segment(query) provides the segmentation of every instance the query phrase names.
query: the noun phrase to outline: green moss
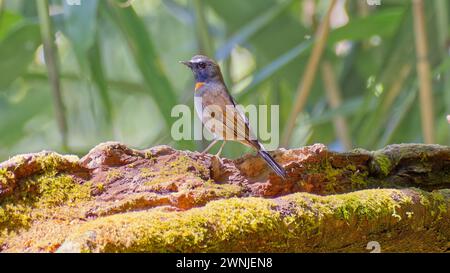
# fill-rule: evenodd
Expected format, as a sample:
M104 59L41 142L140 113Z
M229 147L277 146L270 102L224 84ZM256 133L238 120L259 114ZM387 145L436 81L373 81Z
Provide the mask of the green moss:
M145 167L140 169L140 176L143 178L154 177L158 175L158 172L154 171L153 171L149 168L148 168Z
M148 168L140 168L141 176L146 178L149 177L152 179L144 184L146 185L153 185L165 182L171 181L178 176L182 176L191 175L194 177L202 179L209 176L209 170L204 166L196 161L185 155L180 155L174 160L169 162L168 164L161 166L159 170L154 171Z
M319 165L315 164L306 168L308 173L313 174L318 173L325 176L325 181L326 181L324 194L333 194L339 192L352 190L365 189L369 183L368 178L368 172L366 171L359 170L355 165L349 164L346 166L341 168L337 168L333 167L329 161L325 160ZM349 182L350 186L346 185L345 180Z
M388 194L380 194L381 192L375 192L371 190L366 190L368 191L364 191L364 195L358 195L348 194L344 195L339 199L343 202L336 211L336 215L341 218L349 222L355 218L359 220L363 219L367 220L371 220L381 216L381 215L388 216L392 214L394 206L398 206L396 202L392 200L391 196L391 191L388 192ZM333 202L335 201L334 197L328 197L328 201ZM368 205L368 200L372 201ZM374 198L376 195L376 199Z
M339 181L339 177L342 173L342 171L338 169L333 168L329 162L328 162L322 167L315 171L326 175L326 177L327 183L325 187L326 193L334 193L337 191L336 186L338 186Z
M350 176L350 180L351 186L353 190L358 189L364 189L368 187L368 173L366 172L362 172L358 170L354 170L350 169L352 172L352 174ZM353 167L355 166L351 165L349 166Z
M430 216L434 218L434 221L441 221L444 217L448 218L449 212L449 203L448 198L441 193L450 191L446 188L445 190L435 191L430 193L423 191L419 191L422 193L419 195L420 199L420 204L424 206Z
M406 204L411 205L415 202L413 202L413 198L411 196L407 196L407 195L403 197L403 202Z
M37 189L37 194L40 200L39 201L40 205L43 205L48 207L61 205L64 204L71 204L78 201L82 200L86 200L90 198L91 190L91 186L88 182L82 185L74 182L71 176L63 174L64 175L59 175L56 173L51 173L38 177L37 179L29 181L29 185L35 186Z
M237 196L241 194L243 189L242 187L234 184L218 184L213 181L214 180L209 179L204 185L205 188L214 190L220 193L220 196L227 198L234 196Z
M219 250L229 243L242 242L246 240L249 233L263 232L267 234L279 231L280 216L279 212L271 210L272 202L257 198L251 198L252 202L233 198L226 200L222 200L218 203L211 203L206 206L207 210L201 209L193 209L182 213L166 213L156 210L151 213L134 212L123 214L120 220L116 215L101 219L109 222L116 234L115 238L119 240L128 236L127 242L102 241L106 244L99 246L108 252L115 252L124 249L129 252L147 251L166 252L177 252L207 249ZM98 238L107 234L96 228L100 221L88 223L79 231L84 235L90 230L94 230ZM125 224L123 228L117 229L121 224ZM82 248L81 251L90 251Z
M427 225L421 213L422 209L410 210L411 193L388 189L384 190L367 190L332 196L320 196L302 193L294 194L277 199L249 198L233 198L210 202L206 206L182 212L167 212L157 209L141 212L131 212L98 219L83 225L67 239L67 245L75 245L80 248L75 251L124 252L169 252L276 251L302 251L339 249L374 234L382 234L386 232L386 227L393 231L395 236L404 236L408 231L415 232L410 223L412 215L417 215L416 224ZM382 237L377 237L383 246L389 242L381 241ZM95 239L85 234L95 234ZM395 234L397 227L402 233ZM326 247L320 244L326 241ZM428 194L424 198L431 198Z
M194 168L198 175L208 176L209 170L203 165L194 160L189 157L184 155L180 155L176 160L170 162L167 169L166 167L164 170L170 173L181 174L188 172L190 168Z
M146 151L144 155L144 156L146 159L150 159L153 158L153 155L151 151Z
M420 204L426 207L429 207L431 204L430 200L429 200L425 194L420 194Z
M9 186L10 181L14 180L15 177L13 172L9 171L5 168L0 168L0 185L5 187Z
M20 228L29 227L31 219L31 207L27 205L19 204L2 203L0 207L0 230L5 237L10 231L19 229Z
M215 199L222 198L228 198L241 196L243 192L243 187L237 185L231 184L217 184L211 181L213 180L209 180L201 186L197 188L189 191L194 194L193 203L194 206L199 206L203 205L207 202Z
M104 192L105 188L104 184L102 183L98 183L97 185L96 183L96 188L99 193L100 193Z
M383 176L386 176L390 173L392 166L391 162L388 156L380 152L375 152L373 156L374 161L376 170L380 172Z
M153 163L154 163L158 160L156 158L151 151L146 151L144 154L144 158L149 160Z
M41 166L42 170L47 171L51 171L59 169L63 166L70 166L75 168L76 167L78 163L77 164L78 157L74 156L64 156L64 157L55 153L51 153L49 154L44 156L40 156L36 158L37 163Z
M46 212L51 212L52 207L64 205L74 205L80 201L89 200L91 197L91 186L89 183L81 184L76 183L70 175L60 174L54 170L47 169L45 173L34 176L20 182L11 195L3 199L0 203L0 231L5 233L22 228L27 228L33 220L37 217L45 216Z
M133 169L137 166L139 166L137 165L141 163L137 161L134 162L127 165L128 168Z
M170 182L171 178L174 178L170 176L165 176L167 177L158 177L154 178L151 180L144 183L144 185L149 186L157 185L163 183Z
M434 205L438 210L438 217L439 219L448 212L448 205L444 196L444 195L436 191L434 191L431 193L432 201L434 204Z
M423 151L419 153L420 157L420 161L423 163L427 161L428 161L428 156L427 152Z
M106 178L106 183L109 183L113 181L117 180L117 179L122 177L122 174L120 170L118 169L112 169L108 171Z

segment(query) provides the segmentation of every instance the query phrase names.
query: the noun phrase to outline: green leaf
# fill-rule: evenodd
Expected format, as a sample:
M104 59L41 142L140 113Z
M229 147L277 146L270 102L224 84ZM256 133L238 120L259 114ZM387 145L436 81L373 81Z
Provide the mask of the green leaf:
M222 17L226 23L228 28L233 32L240 28L247 23L258 16L263 13L267 10L273 8L277 5L277 1L269 0L258 0L257 4L254 3L254 1L230 0L225 1L221 0L208 0L208 5L212 7L216 13Z
M374 35L387 35L393 33L397 27L403 13L403 9L393 9L370 16L353 20L346 25L331 32L328 43L331 44L344 39L356 40L369 38ZM239 97L244 98L251 94L251 90L270 78L274 74L280 70L304 52L308 51L313 43L312 39L301 43L256 72L250 84L245 88L249 90L244 93L239 93ZM379 28L380 24L387 27Z
M385 11L381 11L369 16L354 19L350 21L345 25L330 32L328 43L332 44L342 40L354 40L352 41L367 39L375 35L382 36L387 36L393 34L398 27L404 13L405 9L389 9Z
M255 74L250 84L245 88L249 90L247 92L239 93L236 95L240 98L244 98L251 94L251 90L255 90L255 88L268 79L279 70L291 62L297 57L303 53L307 52L311 47L312 43L313 42L309 40L304 42L293 48L287 52L264 67Z
M241 28L233 35L217 50L216 55L216 59L221 60L227 58L231 52L235 45L240 44L246 41L250 37L254 34L262 29L280 15L289 4L292 3L292 0L288 0L277 5L273 8L268 9L268 10L255 18L247 24Z
M64 1L64 31L71 42L79 60L83 66L83 60L87 60L84 54L94 45L97 28L97 16L98 0L90 0L88 1L84 1L82 5L71 5L67 4L67 1Z
M22 16L18 14L13 13L9 11L4 11L4 12L0 14L0 40L2 40L10 29L16 24L22 20Z
M108 85L104 73L98 39L97 30L98 0L92 0L80 5L70 5L64 1L64 18L63 31L71 42L72 47L74 51L81 69L81 73L95 84L99 93L100 100L103 107L104 117L108 125L112 125L112 113L113 109L108 91Z
M92 47L88 53L88 62L90 73L91 78L97 87L104 110L105 114L105 118L108 123L112 122L113 109L111 101L108 90L108 84L104 72L99 44L99 40L92 45Z
M39 115L51 116L52 108L51 103L51 99L49 90L43 90L41 84L40 88L32 89L27 91L27 95L17 102L11 102L5 99L5 97L0 98L0 133L0 142L4 148L19 142L25 137L27 137L25 127L28 122Z
M32 61L36 50L41 42L41 38L38 24L25 23L20 25L9 32L2 42L0 42L0 90L5 88L26 71L28 66Z
M330 109L323 113L319 115L315 115L310 118L311 125L315 126L321 124L332 121L336 116L341 116L346 117L352 114L356 113L356 112L363 102L362 97L356 97L358 98L353 98L349 99L341 104L338 108L332 109Z
M170 115L172 107L177 103L176 95L170 83L163 70L162 63L144 24L132 7L122 8L112 2L102 2L103 10L112 17L114 23L118 25L129 46L138 67L151 95L157 103L161 112L165 118L167 127L170 127L172 120Z

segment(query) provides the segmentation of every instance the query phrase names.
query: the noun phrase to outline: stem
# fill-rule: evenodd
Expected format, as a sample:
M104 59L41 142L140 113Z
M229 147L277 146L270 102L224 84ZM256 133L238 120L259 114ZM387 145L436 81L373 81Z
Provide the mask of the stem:
M0 19L1 21L5 8L5 2L4 0L0 0Z
M64 104L62 98L60 81L59 76L59 69L57 61L57 49L54 43L53 38L51 22L48 11L48 0L37 0L37 6L39 19L41 32L44 48L44 56L47 69L52 90L55 113L61 137L62 146L63 150L67 150L67 127Z
M330 4L324 19L323 19L315 36L317 37L314 48L312 49L312 53L305 70L305 74L302 80L299 84L297 90L295 103L291 111L284 133L282 144L283 146L287 147L290 141L296 122L298 114L302 111L307 99L313 83L315 78L316 73L326 42L328 36L331 13L337 1L333 0Z
M413 3L414 26L417 61L417 69L420 85L420 99L421 107L422 129L424 141L426 143L433 143L435 138L434 133L433 107L432 88L430 68L428 58L427 36L426 31L424 9L424 4L423 0L414 0Z

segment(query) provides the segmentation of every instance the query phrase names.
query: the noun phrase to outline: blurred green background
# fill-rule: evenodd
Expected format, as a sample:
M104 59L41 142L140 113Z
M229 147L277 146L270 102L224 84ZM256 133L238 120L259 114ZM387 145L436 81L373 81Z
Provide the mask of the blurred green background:
M136 148L146 148L161 143L184 149L199 150L207 143L190 141L174 142L170 136L172 106L179 103L193 105L193 78L191 72L177 62L201 52L219 61L230 91L240 104L280 104L280 138L284 146L295 147L320 142L340 151L355 148L376 149L391 143L412 142L429 142L450 145L450 135L446 115L450 113L450 88L449 25L450 3L445 0L424 1L364 0L333 1L329 0L253 0L137 0L133 1L89 0L78 0L0 0L0 161L19 153L39 151L45 149L82 155L98 143L109 140L117 140ZM224 154L233 158L247 149L239 144L226 144ZM328 35L320 35L321 24L329 28ZM323 51L318 45L321 38L324 43ZM310 60L315 53L319 61Z

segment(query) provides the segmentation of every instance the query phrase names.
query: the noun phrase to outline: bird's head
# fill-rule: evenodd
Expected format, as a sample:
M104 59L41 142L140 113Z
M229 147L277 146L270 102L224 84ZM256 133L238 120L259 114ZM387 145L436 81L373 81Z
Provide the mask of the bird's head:
M183 61L179 62L189 67L192 71L197 82L207 82L215 80L222 80L222 76L221 73L220 68L216 62L209 58L205 56L201 55L197 55L193 57L188 61Z

